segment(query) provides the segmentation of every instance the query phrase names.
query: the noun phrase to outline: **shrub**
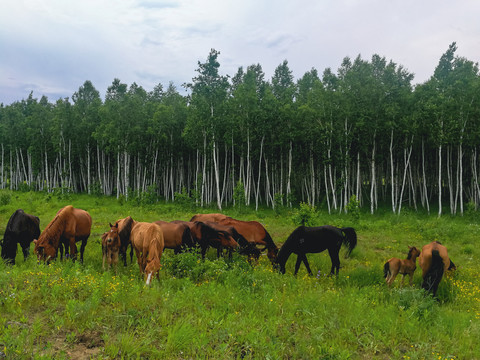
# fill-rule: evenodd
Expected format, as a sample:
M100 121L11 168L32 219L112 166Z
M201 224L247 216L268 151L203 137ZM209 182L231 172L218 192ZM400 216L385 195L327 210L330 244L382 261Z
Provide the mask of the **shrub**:
M316 219L317 218L316 207L305 202L301 202L299 208L294 211L292 218L293 223L298 226L300 225L307 226L313 226Z
M245 206L246 202L244 186L243 182L239 180L236 185L233 193L234 205L237 210L243 210Z
M360 217L360 205L358 200L357 199L356 195L352 195L350 198L348 203L346 207L347 212L355 223L358 221Z

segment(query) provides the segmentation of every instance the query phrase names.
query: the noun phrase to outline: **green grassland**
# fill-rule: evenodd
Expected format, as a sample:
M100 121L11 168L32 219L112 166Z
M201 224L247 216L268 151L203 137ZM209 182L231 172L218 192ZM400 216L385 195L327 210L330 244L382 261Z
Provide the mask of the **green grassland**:
M286 276L275 272L264 255L254 267L237 254L232 261L214 259L214 251L209 252L207 260L201 261L196 253L174 256L172 250L165 250L159 280L146 288L135 262L118 268L118 272L102 270L100 235L108 229L108 223L129 215L140 221L188 219L196 212L214 212L214 209L194 209L169 203L142 205L134 200L126 202L111 198L80 195L8 192L0 192L0 230L3 235L9 216L18 208L39 216L42 231L61 207L70 204L88 211L93 219L92 234L86 248L84 264L57 261L49 265L38 264L33 255L25 263L19 250L15 266L8 266L0 261L0 358L17 359L131 359L448 359L480 359L480 285L478 280L480 248L480 228L477 213L471 212L462 217L436 216L404 211L400 216L380 212L375 215L360 213L359 219L343 214L331 214L318 210L315 225L354 226L358 235L358 245L349 259L344 259L345 250L341 250L341 267L339 277L329 277L330 261L327 253L307 255L316 276L308 276L303 264L297 277L292 276L295 258L288 259ZM399 287L400 277L389 290L383 280L383 263L392 256L405 258L409 245L420 247L434 239L446 245L458 269L443 279L438 291L438 300L425 295L421 287L420 269L415 273L414 286ZM291 209L263 210L258 211L226 209L225 214L244 220L257 220L264 224L278 246L294 229Z

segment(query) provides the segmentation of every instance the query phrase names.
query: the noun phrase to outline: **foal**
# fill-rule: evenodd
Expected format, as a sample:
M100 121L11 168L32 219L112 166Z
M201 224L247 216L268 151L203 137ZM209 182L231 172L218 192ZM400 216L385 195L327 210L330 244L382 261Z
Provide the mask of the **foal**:
M408 273L410 280L410 285L412 285L413 279L413 275L416 269L416 258L420 255L420 251L415 247L409 247L409 251L406 259L402 260L397 258L392 258L385 263L384 268L384 276L389 287L390 287L393 282L398 274L402 274L401 286L403 286L404 278Z

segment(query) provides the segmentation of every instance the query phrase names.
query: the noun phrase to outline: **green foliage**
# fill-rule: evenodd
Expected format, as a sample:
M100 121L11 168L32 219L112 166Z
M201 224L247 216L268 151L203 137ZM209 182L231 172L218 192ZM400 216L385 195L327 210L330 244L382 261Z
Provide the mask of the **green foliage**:
M292 220L295 225L312 226L315 224L317 217L316 207L304 202L300 202L299 207L293 211Z
M175 204L159 201L155 207L137 205L133 200L120 205L113 196L101 198L72 194L70 201L77 207L89 209L93 220L92 232L86 248L84 264L56 261L48 265L38 264L33 255L25 263L20 252L15 266L8 266L0 260L0 351L9 359L31 357L59 359L85 355L85 347L92 358L128 358L183 359L188 358L261 359L355 359L359 358L420 359L480 359L478 346L480 309L478 278L480 250L475 241L480 231L477 224L468 219L430 216L412 213L399 216L388 213L362 217L355 227L359 236L358 247L349 259L342 258L339 277L327 277L331 264L327 252L307 255L312 269L319 277L310 277L302 264L299 274L294 278L295 254L287 262L285 276L274 271L266 256L261 256L258 263L250 264L244 257L234 254L233 259L216 259L215 249L210 250L204 262L196 252L174 255L171 249L165 249L161 261L160 278L147 288L135 260L126 267L119 265L117 271L103 271L100 237L109 221L131 215L138 221L154 221L160 216L166 220L187 219L192 215ZM437 299L425 295L421 287L420 268L416 271L413 286L400 287L398 278L391 289L386 286L383 276L383 264L390 256L404 257L409 245L420 246L430 241L436 235L448 248L449 254L459 268L456 272L448 272L440 284ZM49 203L44 202L45 194L13 192L11 201L0 210L0 224L5 224L13 211L19 207L30 213L36 207L42 230L66 202L52 194ZM242 220L261 220L279 247L293 229L290 217L277 216L272 210L262 209L257 213L244 213ZM318 221L338 226L352 221L349 214L316 213Z
M245 196L245 190L244 185L242 181L238 180L233 192L234 205L237 210L238 211L242 212L245 208L246 201Z
M185 209L192 210L196 208L196 203L194 198L190 195L185 187L182 187L182 191L179 193L180 192L175 192L174 197L175 203L179 205L181 208Z
M360 204L356 197L356 195L352 195L350 198L348 203L346 207L347 212L350 216L353 222L357 223L359 221L360 217Z
M10 191L6 190L1 190L0 193L0 206L4 206L10 204L11 198L12 197L12 193Z

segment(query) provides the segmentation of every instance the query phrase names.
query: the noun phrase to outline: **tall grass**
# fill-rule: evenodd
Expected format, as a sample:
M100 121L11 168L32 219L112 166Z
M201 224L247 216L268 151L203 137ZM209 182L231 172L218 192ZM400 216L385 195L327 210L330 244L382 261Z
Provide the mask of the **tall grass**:
M242 257L235 255L232 260L215 259L213 250L203 262L196 253L175 255L167 249L163 255L160 280L146 288L135 263L119 267L118 272L101 270L100 236L108 227L108 223L129 215L140 221L189 219L196 210L184 210L171 204L139 205L117 201L111 198L69 195L68 199L47 194L12 192L0 205L0 228L3 232L9 217L19 207L40 217L42 230L60 207L70 204L88 210L93 218L92 235L86 248L85 264L57 261L49 265L38 264L32 256L25 263L19 250L15 266L0 264L0 357L46 359L88 358L229 359L469 359L480 358L477 342L480 337L480 289L478 281L479 224L471 218L436 217L412 213L396 216L387 213L373 216L361 214L354 224L359 237L358 246L347 260L342 257L339 277L329 277L330 259L326 253L308 255L315 276L308 276L303 266L297 276L293 276L294 257L287 262L287 275L276 273L263 255L258 264L252 266ZM442 280L437 299L425 295L421 289L420 270L415 273L414 287L400 288L398 279L391 290L385 286L382 269L385 261L392 256L405 257L409 244L419 247L433 240L441 240L459 269ZM246 220L258 219L264 224L277 244L281 244L295 227L289 209L251 211L243 209L241 213L226 212ZM349 215L318 213L314 224L352 225Z

